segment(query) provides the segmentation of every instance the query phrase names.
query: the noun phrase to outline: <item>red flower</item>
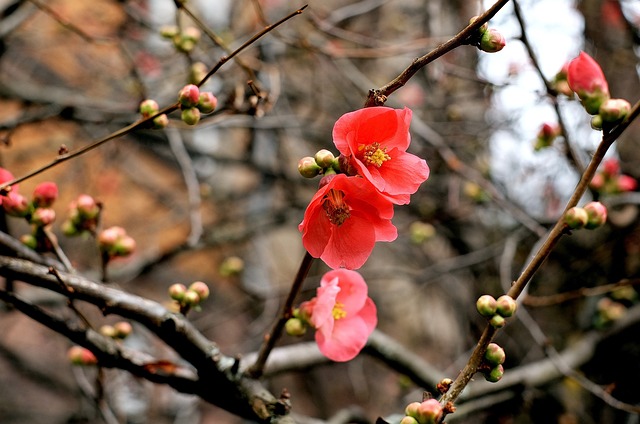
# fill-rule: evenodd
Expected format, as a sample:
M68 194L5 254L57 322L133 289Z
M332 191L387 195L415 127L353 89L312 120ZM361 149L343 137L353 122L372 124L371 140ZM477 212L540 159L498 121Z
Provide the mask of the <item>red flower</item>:
M325 185L315 194L305 212L303 220L298 227L302 234L302 241L305 248L313 257L320 258L331 268L344 267L350 269L357 269L363 265L371 253L376 241L393 241L397 236L397 228L390 222L393 215L393 204L364 179L359 177L348 177L342 173L331 177Z
M14 178L13 174L9 171L5 169L0 167L0 184L13 180ZM18 185L16 184L12 186L11 185L10 189L13 193L18 191ZM5 196L0 196L0 204L2 204L3 199L7 197Z
M355 271L343 269L336 269L325 274L321 280L321 285L317 290L317 296L310 301L304 303L299 307L303 314L316 329L315 338L320 350L325 356L334 361L346 361L354 359L366 344L368 338L377 325L377 312L375 304L368 296L368 289L365 281L361 275Z
M585 108L590 114L597 114L600 106L603 102L609 98L609 90L607 81L601 68L597 62L586 53L581 52L579 56L571 61L568 66L567 77L568 83L570 87L578 96L582 101Z
M386 107L370 107L348 113L339 118L333 129L333 139L336 146L354 172L370 181L377 189L386 195L396 204L409 204L409 195L415 193L420 185L429 177L429 168L425 160L406 152L410 142L409 128L412 115L411 109L394 109Z

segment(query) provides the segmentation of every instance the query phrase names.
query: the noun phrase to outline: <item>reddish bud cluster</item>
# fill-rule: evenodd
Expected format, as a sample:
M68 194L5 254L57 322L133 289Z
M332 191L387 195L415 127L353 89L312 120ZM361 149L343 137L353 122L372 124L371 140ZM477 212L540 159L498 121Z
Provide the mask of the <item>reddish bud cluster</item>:
M439 423L443 415L444 411L443 407L437 400L432 398L433 399L428 399L421 402L411 402L405 409L405 416L401 422L401 424L434 424Z
M538 151L544 148L550 147L558 136L561 135L561 131L560 126L556 124L544 123L541 127L538 132L537 137L534 143L534 150Z
M83 194L69 204L69 217L63 222L62 227L63 233L68 236L75 236L87 232L94 234L98 225L102 207L100 203L95 200L91 195Z
M483 295L478 298L476 305L477 311L483 316L489 319L489 323L496 328L502 328L506 323L505 318L511 317L515 312L517 308L517 303L513 298L507 295L503 295L496 299L490 295Z
M596 173L590 183L590 188L601 194L614 194L633 191L637 188L637 180L630 176L621 173L619 162L616 158L611 158L604 161L601 168L598 173Z
M607 217L607 209L601 202L589 202L583 207L573 207L566 212L563 218L564 221L567 226L572 229L581 229L579 228L594 229L602 226L606 223Z
M117 226L113 226L101 231L98 235L97 240L100 251L108 258L127 256L131 254L135 250L136 244L135 240L132 237L128 236L124 228Z
M181 110L181 119L188 125L196 125L200 120L202 113L207 114L213 112L217 106L217 98L210 92L201 92L196 84L187 84L178 92L178 100Z
M179 307L181 312L185 315L191 308L199 309L202 302L208 298L210 294L209 287L203 281L197 281L192 283L188 287L181 283L177 283L170 286L168 290L168 293L171 299L175 301Z

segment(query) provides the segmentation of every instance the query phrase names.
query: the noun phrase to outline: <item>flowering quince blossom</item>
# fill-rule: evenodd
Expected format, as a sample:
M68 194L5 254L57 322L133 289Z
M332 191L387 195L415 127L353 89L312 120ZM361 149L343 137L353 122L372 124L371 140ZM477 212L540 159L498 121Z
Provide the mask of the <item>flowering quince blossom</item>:
M305 212L303 220L299 225L299 229L302 233L302 243L311 256L322 259L328 266L335 269L342 267L349 269L357 269L365 263L372 251L376 241L394 241L397 236L397 228L390 222L394 212L392 202L380 193L363 178L341 174L325 177L325 183L315 194Z
M5 169L0 167L0 184L13 180L14 178L13 174L9 171ZM17 192L18 188L18 184L11 186L11 192ZM1 206L3 199L7 198L5 196L0 196L0 204Z
M570 87L580 98L588 113L594 115L598 113L601 104L610 97L608 83L600 66L593 58L584 52L581 52L578 57L574 59L569 63L567 73L567 80Z
M300 305L300 311L316 330L315 339L322 354L334 361L341 362L351 360L361 351L377 324L377 309L371 298L368 297L368 288L364 279L358 272L345 269L336 269L325 274L321 280L316 297Z
M336 121L333 131L333 141L346 162L345 172L349 174L353 172L371 182L375 188L391 199L394 204L409 204L409 198L428 177L430 171L426 161L406 151L410 143L409 129L412 113L409 108L395 109L387 107L369 107L345 114Z

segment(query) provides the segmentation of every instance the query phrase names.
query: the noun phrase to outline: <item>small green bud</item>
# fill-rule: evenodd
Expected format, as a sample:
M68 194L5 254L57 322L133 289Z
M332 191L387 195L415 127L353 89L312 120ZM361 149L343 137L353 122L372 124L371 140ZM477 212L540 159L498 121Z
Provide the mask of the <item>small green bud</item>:
M494 366L503 364L506 358L506 353L505 355L504 349L495 343L490 343L488 346L484 356L486 361L491 365Z
M599 115L594 115L591 119L590 124L593 130L602 130L603 124L603 120L601 116Z
M197 282L193 282L189 287L188 290L195 291L198 295L201 301L205 300L209 297L210 293L209 287L203 282L201 281L195 281Z
M503 49L506 43L504 38L500 32L495 29L487 29L482 35L480 40L479 49L485 52L492 53L498 52Z
M207 114L213 112L217 106L218 101L216 97L210 92L200 92L199 101L197 107L201 112Z
M186 286L185 285L180 283L176 283L176 284L171 285L168 290L168 291L170 298L179 302L183 302L182 301L187 290Z
M493 296L489 295L483 295L478 298L476 303L476 307L478 312L483 316L488 318L494 316L496 313L497 304L496 300Z
M495 328L501 328L505 326L506 325L506 321L504 317L500 315L496 314L489 320L490 325Z
M303 157L298 163L298 170L301 175L306 178L313 178L319 175L322 169L317 163L314 157Z
M139 111L143 118L147 118L156 114L159 110L159 105L155 100L151 99L146 99L140 103L139 107Z
M435 228L432 224L420 221L414 221L409 228L410 237L411 241L415 244L421 244L435 236L436 232Z
M184 122L188 125L195 125L199 122L201 115L200 110L195 107L191 107L193 108L189 108L182 110L181 114L181 118L183 122Z
M330 151L325 149L322 149L315 154L314 158L318 166L324 169L332 167L335 158L334 154Z
M587 224L588 220L588 215L587 211L583 208L579 207L573 207L567 211L564 216L564 222L572 229L578 229L583 228Z
M305 323L301 319L297 318L290 318L285 324L285 330L288 335L293 336L301 336L305 334L307 329Z
M604 122L613 123L623 120L629 113L631 109L631 104L627 100L623 99L608 99L600 105L599 111L599 115Z
M173 25L165 25L160 28L160 34L163 38L172 39L179 34L179 29L177 26Z
M484 376L487 381L492 382L498 382L502 377L504 373L504 369L502 365L497 365L488 372L484 373Z
M169 123L169 120L166 114L162 114L153 119L153 128L156 129L163 129L167 127Z

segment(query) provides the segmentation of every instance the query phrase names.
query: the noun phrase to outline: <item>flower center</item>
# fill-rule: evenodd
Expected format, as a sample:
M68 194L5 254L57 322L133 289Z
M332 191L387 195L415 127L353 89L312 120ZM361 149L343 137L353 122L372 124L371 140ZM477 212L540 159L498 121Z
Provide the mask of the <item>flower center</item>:
M338 302L337 301L332 311L332 313L334 320L338 320L346 317L347 313L344 309L344 304Z
M360 145L358 149L363 152L363 158L366 163L374 166L379 167L386 161L392 159L386 152L386 147L381 148L379 142L375 142L367 145Z
M344 201L344 192L339 190L331 189L325 196L323 203L323 207L330 222L333 224L340 226L350 217L350 213L348 205Z

